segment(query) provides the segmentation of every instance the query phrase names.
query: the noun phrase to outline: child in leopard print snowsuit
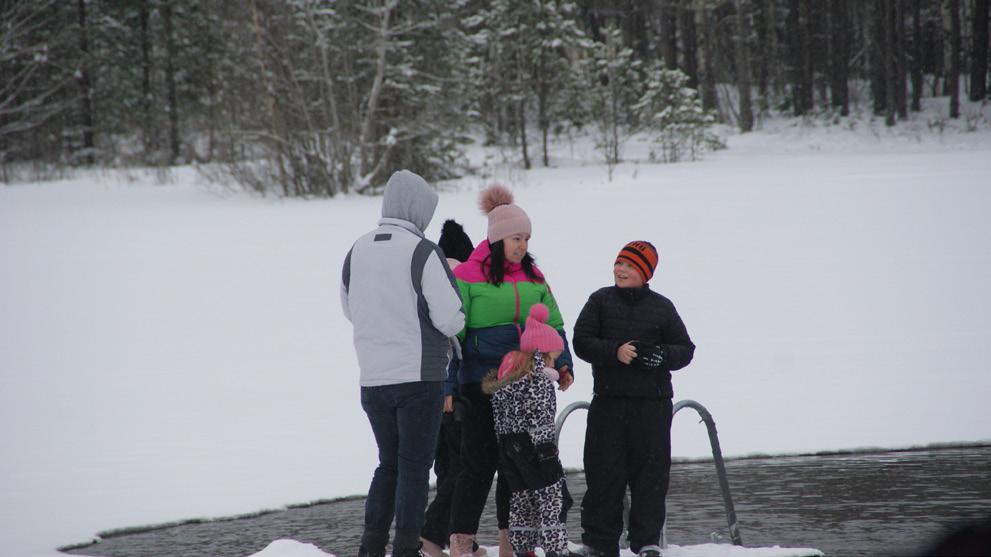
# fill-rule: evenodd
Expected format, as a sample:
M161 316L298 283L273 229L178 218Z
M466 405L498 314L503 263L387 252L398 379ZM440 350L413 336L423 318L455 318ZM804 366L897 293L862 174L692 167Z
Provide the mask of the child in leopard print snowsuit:
M511 490L509 528L509 538L516 556L531 555L535 548L540 546L548 557L568 555L565 516L570 502L555 440L556 397L553 384L559 377L552 364L563 349L563 342L557 331L545 324L549 312L546 306L538 303L532 306L520 342L520 350L508 353L503 359L498 371L491 372L483 382L483 390L492 395L493 412L500 453L499 474L505 476Z

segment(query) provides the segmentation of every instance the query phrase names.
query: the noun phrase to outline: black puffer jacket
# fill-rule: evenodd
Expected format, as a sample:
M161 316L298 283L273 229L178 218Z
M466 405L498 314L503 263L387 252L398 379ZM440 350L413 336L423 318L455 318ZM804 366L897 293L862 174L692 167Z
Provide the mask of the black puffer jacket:
M687 366L692 360L695 348L680 317L671 301L646 287L640 288L620 288L612 286L600 289L589 297L576 322L573 343L576 355L592 365L594 382L593 389L595 395L608 397L673 398L670 372ZM636 359L628 366L617 359L617 348L630 341L639 341L641 346L660 345L664 351L664 361L660 367L651 369L640 366Z

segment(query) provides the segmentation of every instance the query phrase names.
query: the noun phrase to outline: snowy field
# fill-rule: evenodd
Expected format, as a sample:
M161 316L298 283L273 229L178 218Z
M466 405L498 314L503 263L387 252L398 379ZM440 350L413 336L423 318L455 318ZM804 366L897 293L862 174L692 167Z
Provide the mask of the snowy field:
M87 541L99 531L192 518L226 516L366 491L375 462L375 444L360 405L351 331L338 306L341 261L355 238L376 225L381 198L350 197L312 201L260 198L208 183L192 169L180 168L164 183L151 172L91 172L58 182L0 186L0 552L18 557L54 557L58 546ZM654 288L673 299L698 347L693 365L675 374L675 399L696 399L713 412L726 456L991 440L991 291L991 131L986 110L978 132L964 132L962 122L934 132L923 117L892 130L862 120L833 127L770 121L761 132L728 138L729 148L693 164L647 165L644 144L627 144L627 158L610 179L587 141L561 142L555 146L553 168L523 172L496 153L472 153L486 174L443 184L440 202L427 234L435 240L444 218L456 217L476 242L484 238L485 220L476 207L477 191L495 179L508 184L533 220L532 249L555 292L569 329L590 292L610 283L612 260L625 241L647 238L661 251ZM694 416L678 414L672 438L675 457L709 456L705 428ZM561 457L567 467L580 467L584 425L579 412L564 429ZM573 389L559 396L559 407L591 396L590 368L580 361ZM262 553L267 557L309 555L302 545L283 541ZM729 555L715 549L687 555Z

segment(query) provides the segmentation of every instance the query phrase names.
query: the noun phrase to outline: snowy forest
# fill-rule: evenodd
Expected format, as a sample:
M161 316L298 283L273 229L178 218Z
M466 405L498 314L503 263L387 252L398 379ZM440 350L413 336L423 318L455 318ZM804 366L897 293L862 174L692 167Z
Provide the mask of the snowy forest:
M946 97L950 118L961 118L960 97L982 102L988 95L988 0L659 0L648 2L633 0L256 0L205 2L195 0L33 1L0 0L0 182L56 177L71 168L203 164L224 168L244 188L286 196L326 197L345 192L373 192L395 168L407 167L434 181L465 173L462 148L471 138L513 149L524 168L548 164L548 138L575 133L590 133L607 164L621 161L620 138L642 132L658 138L658 162L692 159L720 142L706 130L716 121L749 132L771 113L836 120L852 113L871 114L893 127L919 109L922 97Z

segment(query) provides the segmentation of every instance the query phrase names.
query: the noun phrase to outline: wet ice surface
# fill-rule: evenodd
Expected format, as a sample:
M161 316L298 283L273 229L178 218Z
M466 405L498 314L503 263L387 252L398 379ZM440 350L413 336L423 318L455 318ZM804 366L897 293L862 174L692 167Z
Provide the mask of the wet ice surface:
M910 555L924 548L946 529L961 523L991 518L991 481L988 476L991 447L727 461L726 465L742 538L746 546L814 547L836 557L874 554ZM108 538L98 544L69 552L74 554L113 557L243 557L262 550L273 540L286 538L312 543L324 551L342 556L355 554L363 517L363 498L290 509L249 518L180 525ZM675 464L672 468L672 482L668 500L668 542L682 546L712 542L713 533L729 542L725 511L712 462ZM567 520L572 541L580 541L579 503L585 490L584 474L571 472L567 481L576 503ZM497 545L497 534L493 494L483 516L478 541L484 545Z

